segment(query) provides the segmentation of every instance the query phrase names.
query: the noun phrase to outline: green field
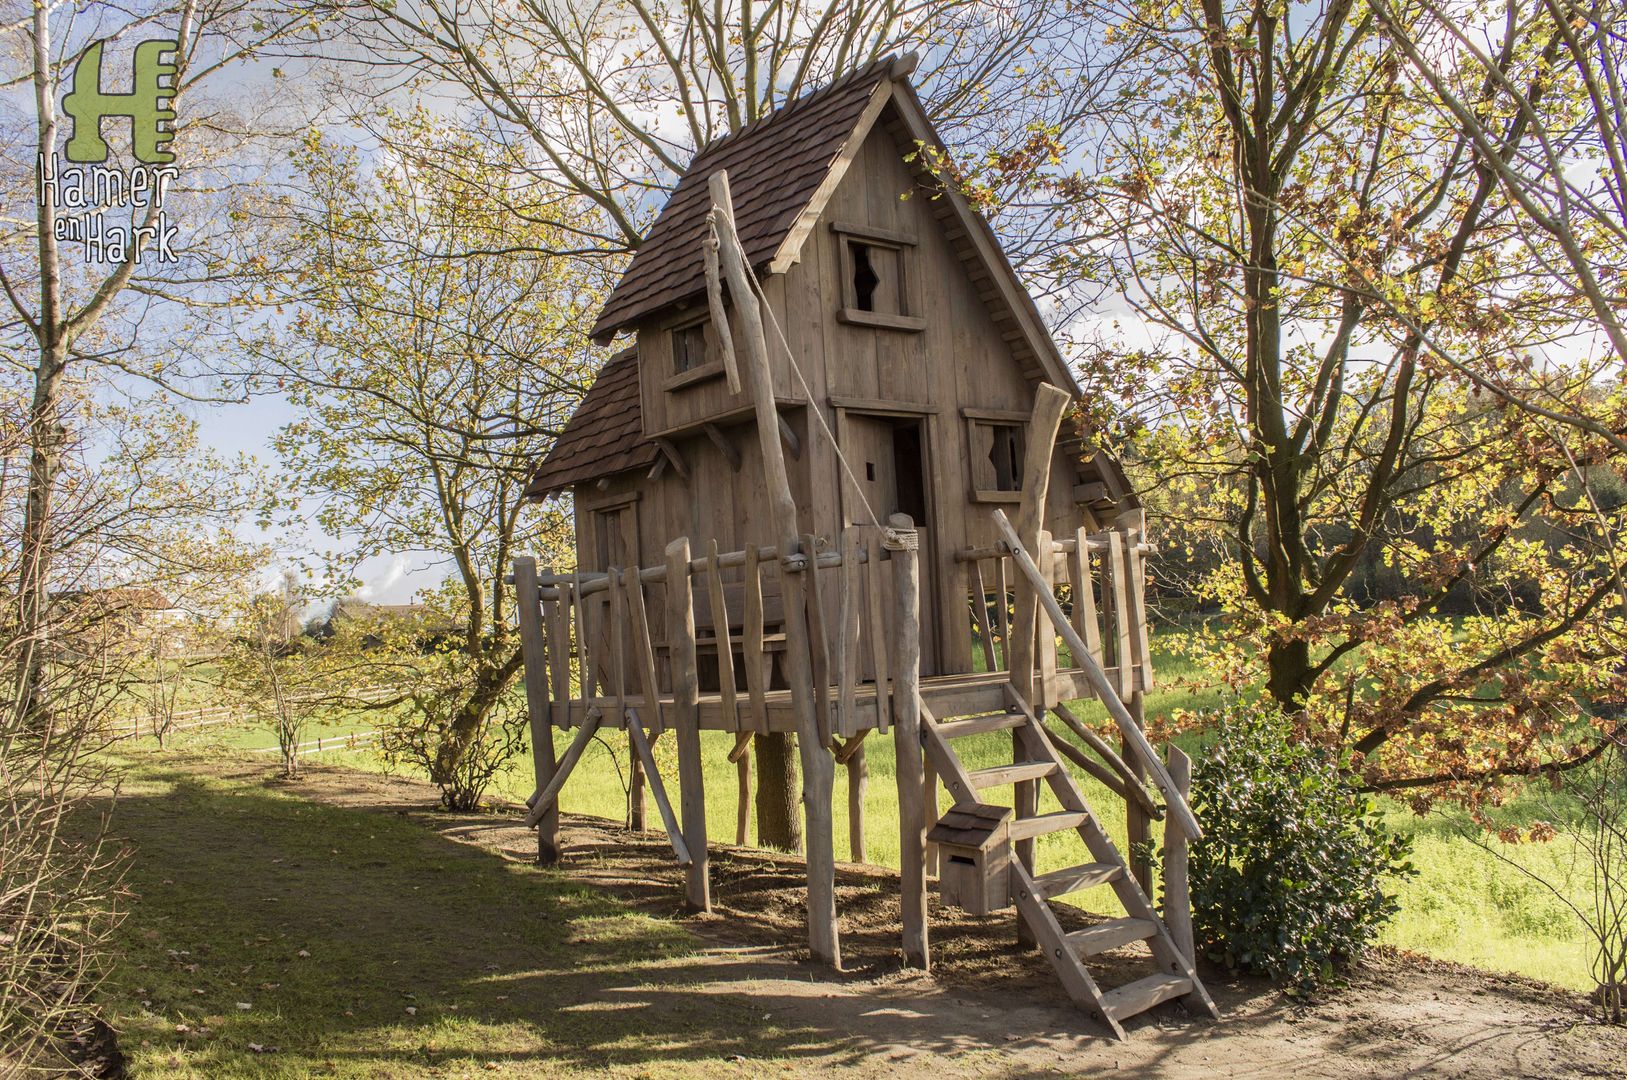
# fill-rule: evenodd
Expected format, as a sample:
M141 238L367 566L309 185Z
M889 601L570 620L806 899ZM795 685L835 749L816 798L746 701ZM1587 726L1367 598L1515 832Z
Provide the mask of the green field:
M1413 837L1418 877L1397 886L1401 910L1381 939L1393 946L1496 971L1507 971L1577 989L1591 989L1588 944L1573 915L1540 884L1467 839L1481 834L1462 812L1447 810L1421 818L1397 802L1379 801L1389 826ZM604 732L588 750L560 798L563 811L626 821L628 746L622 732ZM872 735L867 745L866 860L896 868L899 848L892 740ZM703 733L709 835L714 842L733 842L736 816L736 770L725 759L735 737L727 732ZM1562 839L1540 844L1504 845L1482 836L1504 855L1551 881L1574 880L1573 902L1590 905L1589 881L1570 841ZM1178 683L1191 672L1166 657L1158 668L1163 688L1147 696L1148 715L1215 704L1217 694L1185 691ZM213 727L179 737L183 749L215 745L239 749L275 745L270 731ZM1081 842L1071 833L1042 837L1037 854L1041 871L1085 861ZM972 767L1009 762L1010 738L995 734L957 744ZM1124 804L1089 778L1083 780L1088 799L1112 835L1123 836ZM490 794L519 803L533 790L529 757L512 762ZM847 771L838 767L834 799L837 859L848 858ZM333 751L308 758L373 770L384 768L376 753ZM655 746L666 788L677 797L676 751L669 736ZM1500 822L1527 823L1539 813L1532 800L1514 796L1500 809ZM373 727L365 716L311 728L304 739ZM1078 898L1086 909L1110 912L1113 900L1091 902L1099 891ZM1105 717L1100 705L1085 701L1079 710L1089 720ZM1195 755L1201 751L1201 740L1182 738L1183 747ZM647 825L660 828L655 806L647 802ZM562 752L567 737L556 732L556 745Z

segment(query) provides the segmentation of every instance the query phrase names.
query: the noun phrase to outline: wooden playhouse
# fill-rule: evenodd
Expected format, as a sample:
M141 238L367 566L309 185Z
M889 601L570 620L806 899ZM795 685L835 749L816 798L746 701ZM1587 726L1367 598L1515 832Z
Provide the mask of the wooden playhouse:
M1140 697L1152 680L1142 588L1143 514L1119 467L1062 423L1078 388L986 222L925 166L938 140L908 80L912 60L885 60L827 85L697 153L592 329L600 344L624 336L528 487L532 499L570 493L576 518L577 570L565 574L515 562L537 778L531 813L544 859L557 857L557 793L590 738L601 729L626 730L685 870L689 903L710 904L699 731L732 731L739 764L754 734L794 731L801 763L809 885L809 943L815 958L839 965L830 798L838 762L861 791L867 736L891 735L899 784L905 958L923 967L929 960L925 894L930 870L938 868L943 900L979 913L1017 907L1021 934L1042 948L1073 998L1120 1037L1122 1020L1173 997L1212 1016L1214 1008L1192 966L1179 871L1186 841L1198 834L1179 785L1139 730ZM1094 775L1128 803L1133 842L1167 811L1165 924L1145 894L1146 868L1129 866L1088 808L1069 765ZM1127 916L1064 935L1047 901L1096 885L1114 889ZM1127 986L1104 991L1089 973L1087 956L1146 940L1154 971ZM1075 829L1091 855L1087 864L1041 872L1033 863L1036 836ZM1011 765L969 770L956 751L957 739L1009 732ZM669 728L676 734L681 792L674 810L653 767L650 744ZM1082 723L1065 702L1100 697L1123 734L1122 754ZM1091 752L1047 729L1047 718L1068 728ZM552 729L574 734L556 760ZM1039 813L1039 784L1061 808ZM938 820L939 783L954 807ZM862 822L850 853L862 860Z

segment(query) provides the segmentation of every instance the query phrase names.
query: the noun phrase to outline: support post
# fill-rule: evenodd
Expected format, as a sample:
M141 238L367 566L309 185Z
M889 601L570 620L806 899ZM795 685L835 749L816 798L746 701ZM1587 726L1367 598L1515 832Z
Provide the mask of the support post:
M1150 818L1134 799L1126 799L1126 833L1128 861L1133 874L1144 892L1151 896L1151 870L1147 855L1147 847L1150 837ZM1127 707L1132 720L1138 728L1144 730L1145 709L1142 691L1138 689L1130 695ZM1123 752L1137 782L1144 785L1147 773L1145 768L1126 740Z
M788 584L782 591L785 600L786 660L803 776L810 951L816 960L840 968L840 948L836 919L832 808L834 761L822 739L814 704L805 589ZM765 329L757 291L736 233L727 174L721 169L709 177L709 190L719 241L719 256L738 317L770 507L782 560L792 557L800 548L796 504L786 470L771 375ZM817 554L809 550L801 555L810 560Z
M1062 414L1070 398L1066 392L1049 384L1042 384L1037 388L1035 405L1025 436L1022 497L1014 526L1023 546L1030 551L1038 550L1055 441ZM1034 583L1019 575L1014 620L1008 645L1011 680L1024 700L1034 704L1033 684L1038 600Z
M865 799L868 781L868 772L865 747L861 742L847 758L846 765L848 785L848 804L851 862L860 863L866 862L865 827ZM861 733L852 737L858 739L864 737Z
M699 725L699 699L694 608L690 574L690 543L684 536L670 542L665 550L667 570L668 632L674 698L673 717L677 744L682 834L692 860L686 870L686 902L694 911L710 911L709 870L703 770Z
M547 789L554 776L556 762L551 723L548 678L548 648L568 649L568 642L548 642L543 633L536 561L530 557L517 557L513 563L514 577L526 696L533 755L535 791ZM538 823L538 865L551 866L559 860L559 815L556 801L548 807Z
M925 970L930 969L926 891L926 819L924 766L920 730L920 645L918 537L907 515L892 515L888 540L894 574L894 719L895 777L899 795L901 915L905 964Z
M1165 844L1163 878L1163 918L1175 945L1191 965L1195 963L1195 949L1188 880L1188 839L1171 816L1165 821ZM1175 787L1184 799L1190 796L1191 762L1187 754L1172 744L1168 748L1168 771Z

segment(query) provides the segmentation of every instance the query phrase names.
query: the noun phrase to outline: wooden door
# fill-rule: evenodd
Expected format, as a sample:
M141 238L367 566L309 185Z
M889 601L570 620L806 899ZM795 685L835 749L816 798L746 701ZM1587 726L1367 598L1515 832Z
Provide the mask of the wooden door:
M615 568L624 570L636 565L638 557L638 536L635 503L630 501L594 510L595 552L599 569ZM610 687L616 672L619 652L620 673L625 685L630 685L634 671L624 625L622 642L611 642L612 619L608 607L615 594L613 590L596 594L592 608L597 626L595 644L597 676L601 686Z
M938 673L937 625L938 613L935 554L926 424L924 417L861 414L849 411L843 414L840 429L843 453L854 476L843 483L843 524L886 524L892 514L905 513L914 521L920 540L922 674Z

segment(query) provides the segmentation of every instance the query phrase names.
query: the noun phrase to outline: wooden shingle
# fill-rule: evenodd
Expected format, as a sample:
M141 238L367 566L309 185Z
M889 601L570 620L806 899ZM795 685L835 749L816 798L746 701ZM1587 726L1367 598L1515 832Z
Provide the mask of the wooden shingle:
M856 132L857 123L878 85L894 76L894 60L887 57L788 104L748 126L713 142L697 154L602 310L589 336L601 342L644 316L705 292L701 246L709 206L708 179L720 168L728 171L735 202L736 227L750 264L760 269L774 257L829 173L832 164Z
M636 350L629 349L619 353L604 365L582 402L531 479L524 497L537 500L568 486L653 464L659 451L656 445L643 437Z

